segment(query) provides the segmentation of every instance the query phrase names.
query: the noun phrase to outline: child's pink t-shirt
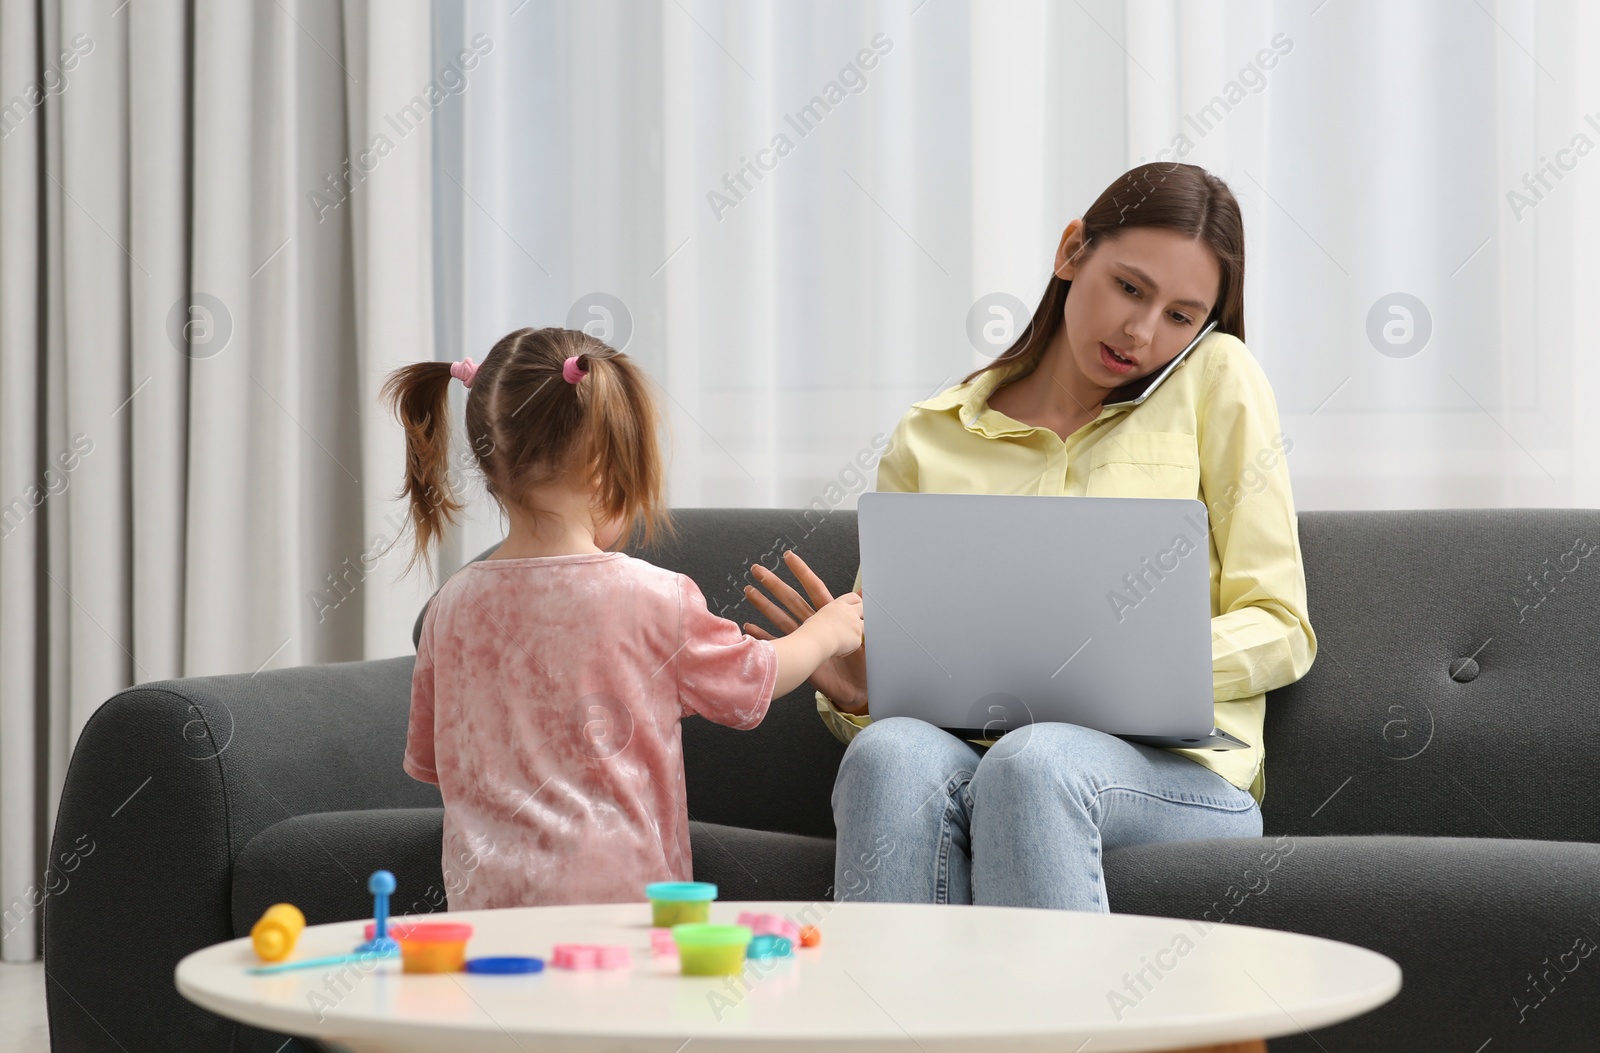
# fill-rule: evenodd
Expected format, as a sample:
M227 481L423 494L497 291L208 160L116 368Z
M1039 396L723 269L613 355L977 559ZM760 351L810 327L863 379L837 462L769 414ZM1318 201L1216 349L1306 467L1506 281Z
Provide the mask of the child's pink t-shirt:
M758 726L768 709L778 670L773 643L745 635L735 623L712 614L694 580L619 552L473 561L450 578L427 609L414 670L405 772L440 787L445 806L443 866L449 909L642 901L647 882L693 880L679 720L690 713L742 730Z

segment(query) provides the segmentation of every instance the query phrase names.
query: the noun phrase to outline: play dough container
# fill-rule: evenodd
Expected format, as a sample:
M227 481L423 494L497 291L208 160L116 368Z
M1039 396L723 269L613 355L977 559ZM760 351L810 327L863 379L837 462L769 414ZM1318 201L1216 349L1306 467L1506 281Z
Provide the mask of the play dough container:
M667 928L683 924L704 923L709 922L710 904L717 896L717 886L711 883L697 882L659 882L646 885L645 893L652 906L652 926L660 928Z
M466 945L473 932L472 925L457 923L399 923L388 926L389 935L400 943L402 962L402 971L406 973L445 973L463 971L466 960Z
M703 976L736 975L743 969L746 949L752 938L752 932L748 926L692 923L673 926L672 933L678 949L681 974Z

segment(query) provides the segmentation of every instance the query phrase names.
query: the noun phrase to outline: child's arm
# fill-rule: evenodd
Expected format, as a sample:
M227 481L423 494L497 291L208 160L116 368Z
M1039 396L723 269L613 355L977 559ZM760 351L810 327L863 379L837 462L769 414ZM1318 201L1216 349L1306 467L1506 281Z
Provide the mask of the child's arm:
M771 640L778 657L778 670L772 694L773 700L782 697L808 680L817 669L831 658L851 654L861 646L863 621L861 611L862 597L852 592L831 601L787 635Z
M754 728L764 718L772 699L792 691L835 654L847 654L860 648L862 639L861 596L852 593L810 614L803 631L797 629L784 640L767 643L752 634L741 633L736 622L711 614L697 585L688 576L679 574L679 646L667 660L676 670L680 703L686 715L694 712L719 724L740 729Z
M416 780L433 785L438 785L433 735L435 702L433 647L433 617L438 605L436 596L425 617L414 667L406 749L401 764L406 773Z

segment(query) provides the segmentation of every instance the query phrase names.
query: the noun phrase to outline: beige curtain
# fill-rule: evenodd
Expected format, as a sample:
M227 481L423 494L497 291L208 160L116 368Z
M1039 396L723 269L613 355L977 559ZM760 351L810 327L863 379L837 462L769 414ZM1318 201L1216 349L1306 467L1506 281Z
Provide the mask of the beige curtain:
M428 0L230 0L226 3L9 0L0 7L0 521L0 908L5 959L35 958L39 906L54 890L46 856L52 816L75 738L95 709L122 688L152 680L410 653L410 624L432 584L399 577L402 548L376 559L404 519L394 494L404 447L375 399L384 374L399 363L433 357L431 174L432 122L439 103Z

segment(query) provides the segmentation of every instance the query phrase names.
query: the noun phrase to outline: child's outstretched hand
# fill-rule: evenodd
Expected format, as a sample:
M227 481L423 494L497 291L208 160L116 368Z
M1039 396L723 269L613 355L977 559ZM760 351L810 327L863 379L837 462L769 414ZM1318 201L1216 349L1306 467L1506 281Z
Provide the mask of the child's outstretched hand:
M814 615L812 619L827 624L833 648L829 657L843 657L857 651L863 644L863 634L862 595L852 592L832 600Z

